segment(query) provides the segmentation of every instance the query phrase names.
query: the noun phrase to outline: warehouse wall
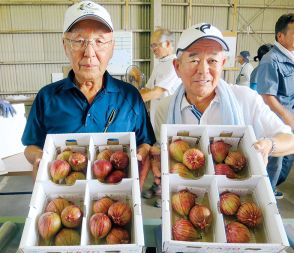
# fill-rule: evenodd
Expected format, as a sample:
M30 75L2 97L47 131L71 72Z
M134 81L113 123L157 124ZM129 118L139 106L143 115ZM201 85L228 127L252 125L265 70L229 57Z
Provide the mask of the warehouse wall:
M294 0L186 0L163 0L155 1L140 0L136 1L132 0L123 1L111 0L97 1L108 9L111 14L113 21L116 30L125 29L134 31L133 46L134 64L138 64L148 78L154 60L149 50L150 34L158 25L174 30L177 40L182 30L193 24L200 22L211 22L222 30L228 30L237 32L237 53L241 50L249 50L252 56L256 55L257 48L262 44L274 41L274 25L278 17L285 13L294 12ZM12 0L8 1L0 0L0 97L9 94L34 94L44 85L51 82L51 72L62 72L62 67L69 64L63 52L61 37L62 35L63 15L67 7L77 1L67 0ZM237 69L229 69L224 77L230 81L234 80Z

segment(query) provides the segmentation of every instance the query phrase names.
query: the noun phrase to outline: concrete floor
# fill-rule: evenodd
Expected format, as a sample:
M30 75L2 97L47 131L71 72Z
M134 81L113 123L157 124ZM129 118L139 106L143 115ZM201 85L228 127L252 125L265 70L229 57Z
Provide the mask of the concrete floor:
M26 217L29 210L29 206L31 195L29 194L5 195L1 195L4 193L8 194L14 192L24 192L28 193L33 191L33 182L31 176L0 176L0 214L0 218L8 217ZM286 182L282 184L279 188L284 194L284 198L281 200L277 200L278 207L281 215L284 221L293 223L294 217L294 170L292 170ZM150 228L154 225L155 226L160 222L161 214L161 209L153 207L153 203L155 199L146 200L142 198L142 207L143 217L147 217L146 218L150 224L146 225L151 225ZM152 180L151 175L149 175L145 188L148 188L151 184ZM15 253L15 251L8 250L0 253ZM294 249L288 249L287 252L290 253L294 253ZM153 234L151 230L149 232Z

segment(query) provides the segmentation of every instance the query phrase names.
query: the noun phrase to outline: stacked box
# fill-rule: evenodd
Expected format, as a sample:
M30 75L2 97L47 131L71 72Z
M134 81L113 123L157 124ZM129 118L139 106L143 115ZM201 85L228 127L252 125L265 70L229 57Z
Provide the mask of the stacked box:
M143 226L141 207L141 203L136 152L136 142L134 133L92 133L90 134L52 134L47 135L43 151L43 156L39 168L36 182L34 187L28 216L26 220L20 245L20 249L25 253L40 252L63 252L61 253L74 252L84 253L89 252L141 252L144 245ZM70 201L75 205L79 206L83 214L82 223L78 230L80 234L80 244L73 246L40 246L41 239L38 232L37 223L39 218L44 211L50 200L58 197L64 198ZM93 213L92 209L94 201L106 196L110 197L115 201L122 201L131 207L132 217L130 223L126 225L130 238L129 244L106 244L105 239L96 244L92 241L89 225L89 221ZM73 185L59 184L53 183L49 170L50 165L56 158L58 154L65 150L70 150L74 152L84 152L88 160L87 167L85 173L85 179L76 181ZM113 184L98 181L92 173L92 167L98 153L105 148L113 150L122 150L128 154L129 160L129 164L127 168L127 176L117 183Z
M162 125L161 134L161 147L162 151L161 155L162 169L162 247L164 252L258 252L280 252L289 245L280 214L277 207L276 202L261 155L254 150L253 143L257 141L251 126L242 127L238 126L184 125ZM237 221L237 217L224 215L220 210L220 195L226 191L230 191L239 195L242 203L246 201L252 201L260 208L263 217L263 221L259 226L254 229L250 228L250 239L248 243L227 243L226 225L232 221ZM181 219L173 206L172 201L173 196L184 189L197 195L196 204L204 204L210 208L213 219L211 225L202 230L193 225L202 236L192 241L176 240L173 230L176 220ZM169 172L173 163L171 161L169 147L170 143L177 139L182 139L187 141L193 148L197 148L201 150L205 157L204 174L194 178L183 178L179 174ZM224 175L215 175L214 169L215 163L212 157L210 149L210 143L220 139L224 140L227 143L231 144L233 150L239 150L245 155L247 162L246 169L247 173L235 179L228 178ZM188 140L197 140L194 143ZM188 215L185 219L190 219Z

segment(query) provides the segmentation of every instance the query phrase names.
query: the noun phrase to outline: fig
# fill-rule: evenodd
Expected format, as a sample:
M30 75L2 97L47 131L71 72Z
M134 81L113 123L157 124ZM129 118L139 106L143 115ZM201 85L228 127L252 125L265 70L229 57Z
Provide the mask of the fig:
M111 229L111 230L106 237L106 243L109 244L125 244L129 243L129 234L127 230L119 227L115 227Z
M189 144L186 141L179 139L170 143L169 148L169 152L171 157L175 160L179 162L183 162L183 155L187 149L188 150L190 148Z
M57 155L56 160L64 160L68 162L69 160L69 158L72 153L72 151L70 150L66 150Z
M111 225L112 226L110 218L105 214L101 213L96 213L92 215L90 219L89 224L90 231L92 235L96 240L99 239L103 238L108 234L111 229Z
M172 195L172 209L176 212L183 217L187 217L189 213L191 208L195 205L195 201L197 197L196 194L195 194L191 192L186 189L180 191L179 192Z
M251 202L246 202L242 204L241 205L238 210L237 215L237 219L242 223L252 228L257 226L261 224L263 219L261 210L255 203Z
M104 197L98 200L93 203L93 207L92 209L94 213L103 213L107 214L109 208L114 202L111 198L107 197Z
M105 149L100 152L98 154L96 158L96 160L105 160L110 161L110 158L113 153L113 151L109 149Z
M45 212L39 217L38 222L38 230L39 234L44 241L44 245L50 245L52 239L59 230L61 227L61 222L60 217L57 213L51 212Z
M232 222L228 224L227 224L225 229L226 231L227 242L230 243L248 243L250 240L250 232L248 228L244 225L238 222Z
M72 204L73 203L63 198L59 197L52 200L48 203L45 209L45 212L54 212L60 215L64 208Z
M116 170L112 172L111 172L109 176L107 177L106 182L109 183L117 183L121 181L122 179L127 177L126 173L120 170Z
M74 152L70 155L69 159L69 163L72 169L72 170L77 171L84 171L87 167L87 161L88 163L87 156L83 153L78 152Z
M80 226L82 222L83 214L81 210L78 206L72 205L65 207L64 209L61 213L61 220L63 225L68 228L75 228Z
M226 215L233 215L237 213L237 211L241 204L240 198L237 194L230 192L225 192L220 195L220 212Z
M109 207L108 211L108 215L114 223L120 226L123 226L127 224L131 221L132 215L132 211L129 205L123 202L119 201L114 203Z
M183 164L186 166L191 170L195 170L199 169L205 165L205 158L204 154L200 150L195 148L191 148L186 151L183 156Z
M80 245L80 233L73 229L64 228L59 232L58 233L55 238L55 245L58 246L65 246Z
M112 169L112 165L110 161L104 160L97 160L95 161L94 162L92 168L94 176L99 180L102 181L104 181L109 174L111 173Z
M230 166L232 167L235 172L241 171L241 170L246 167L247 161L244 155L239 151L230 151L227 156L225 160L225 163Z
M50 167L49 172L50 170L50 174L54 183L59 183L66 178L66 177L70 172L70 167L69 163L63 160L55 160L51 163Z
M193 207L192 208L189 213L189 219L193 225L201 230L203 230L210 226L212 222L212 215L211 210L207 207L203 205L198 204Z
M214 142L210 144L210 149L213 159L216 163L222 163L225 159L229 152L229 150L231 147L231 145L226 143L222 140L218 140L220 141L214 141Z
M66 186L67 185L71 185L75 184L76 180L85 180L86 178L84 173L82 172L73 172L69 174L65 179Z
M172 228L173 239L175 240L182 241L194 241L198 239L200 239L200 237L197 231L191 222L187 220L182 218L183 219L178 219L175 223Z
M116 151L111 155L110 160L110 161L115 169L123 170L128 167L129 162L129 158L127 154L125 152L121 151Z
M223 164L219 163L221 164L216 164L215 167L215 175L226 175L227 178L234 179L238 178L238 175L232 170L230 166L226 164Z
M177 163L173 164L170 171L172 173L176 173L180 175L178 176L184 177L182 178L195 179L196 177L194 175L184 164L180 163Z

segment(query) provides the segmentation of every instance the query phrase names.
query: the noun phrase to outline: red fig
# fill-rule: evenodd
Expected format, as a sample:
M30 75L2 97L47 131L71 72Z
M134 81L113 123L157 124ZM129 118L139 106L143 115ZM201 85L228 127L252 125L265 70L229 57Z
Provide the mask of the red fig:
M64 160L68 162L69 160L69 158L72 153L72 151L70 150L66 150L57 155L56 160Z
M113 153L113 151L109 149L105 149L103 150L99 153L98 154L96 158L96 160L105 160L110 161L110 158Z
M104 197L98 200L93 203L93 208L92 208L94 213L103 213L107 214L109 208L114 202L111 198L107 197Z
M211 225L212 221L212 215L211 210L207 207L203 205L198 204L193 207L192 208L189 213L189 219L195 227L199 228L199 229L203 230Z
M54 212L60 215L64 208L72 204L71 202L63 198L59 197L52 200L48 203L45 209L45 212Z
M62 181L70 172L70 166L67 161L61 160L55 160L51 163L50 168L50 174L52 178L53 182L58 183Z
M125 152L121 151L116 151L111 155L110 160L110 161L116 170L117 169L122 170L128 167L129 162L129 158L127 154Z
M108 234L111 229L111 225L112 226L110 218L105 214L101 213L96 213L92 215L90 219L89 224L90 231L95 240L102 238L103 238Z
M227 156L225 160L225 163L229 165L233 168L233 170L237 172L242 170L246 166L247 162L245 156L239 151L230 151Z
M64 209L61 213L61 220L63 225L68 228L75 228L80 226L82 222L83 214L81 210L78 206L72 205L65 207Z
M126 173L120 170L116 170L112 172L111 172L109 176L107 177L106 182L109 183L117 183L121 181L122 179L127 177L127 175L125 174Z
M205 158L204 154L200 150L195 148L191 148L186 151L183 156L183 164L186 166L191 170L195 170L199 169L205 165Z
M218 140L220 141L216 141L210 144L210 150L213 158L216 163L222 163L225 159L228 154L229 150L231 147L231 145L226 143L222 140Z
M176 221L172 228L173 239L175 240L182 241L195 241L198 239L200 239L200 237L197 231L190 221L189 221L185 219L180 219Z
M187 149L188 150L190 148L189 144L186 141L179 139L174 141L169 145L169 152L171 157L175 160L179 162L183 162L183 155Z
M114 223L120 226L123 226L127 224L131 221L132 215L132 211L129 205L123 202L119 201L111 205L108 210L108 215L112 220Z
M107 236L106 239L107 244L125 244L129 243L129 235L127 230L119 227L113 227Z
M239 208L237 214L237 219L242 223L248 226L249 227L255 227L261 224L263 219L261 210L255 203L251 202L244 202Z
M104 160L98 160L94 161L92 169L93 171L94 176L99 180L102 181L104 181L109 174L111 173L112 169L112 165L110 161Z
M215 164L215 175L226 175L228 179L229 178L233 179L238 178L238 175L233 171L229 165L225 164Z
M236 214L237 211L241 204L240 198L237 194L230 192L223 192L220 196L220 207L221 213L222 213L226 215L232 215Z
M195 205L195 202L197 195L185 189L180 191L179 192L172 195L172 206L173 210L183 217L187 217L189 213L191 208Z
M83 153L77 152L75 152L71 154L69 158L69 163L71 167L74 171L84 171L86 169L87 165L87 156Z
M52 239L54 235L58 232L61 227L61 221L59 215L53 212L46 212L42 214L38 220L38 230L40 235L44 241L44 245L50 245Z
M226 225L226 232L227 242L230 243L248 243L250 240L250 232L248 228L244 225L238 222L232 222Z

